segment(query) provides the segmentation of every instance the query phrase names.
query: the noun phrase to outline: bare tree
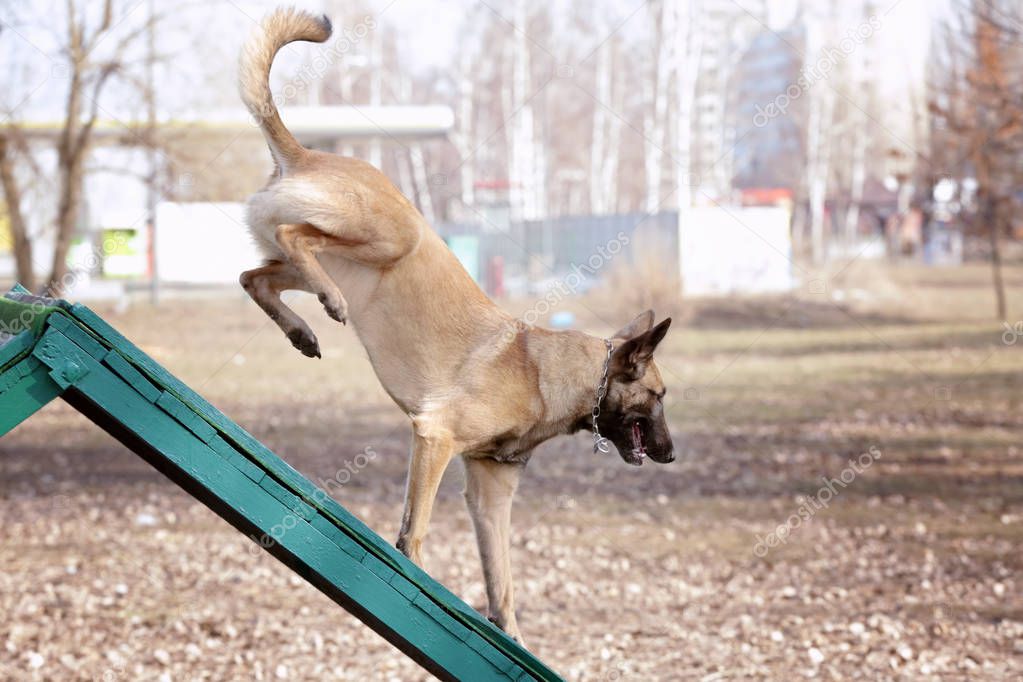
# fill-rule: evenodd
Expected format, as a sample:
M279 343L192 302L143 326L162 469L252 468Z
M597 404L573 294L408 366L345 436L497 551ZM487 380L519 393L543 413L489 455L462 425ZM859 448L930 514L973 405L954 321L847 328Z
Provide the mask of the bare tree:
M476 129L475 83L472 72L472 58L470 50L462 49L460 55L457 75L458 89L458 126L451 138L461 158L469 161L458 164L461 202L464 206L475 206L475 200L476 164L469 159L475 147Z
M934 84L930 108L938 129L934 163L961 177L973 176L977 183L975 217L978 230L986 234L989 242L996 313L1000 320L1006 320L1007 307L1002 267L1001 238L1008 230L1017 200L1013 192L1023 178L1018 161L1023 149L1023 51L1023 8L1010 0L964 0L955 16L947 23L945 29L956 52L939 83Z
M101 5L66 0L59 48L55 59L63 61L68 75L62 114L62 127L56 139L57 167L56 215L53 234L54 242L53 259L46 281L47 292L57 297L63 293L68 273L67 256L81 214L84 179L87 171L86 163L96 124L102 112L100 102L105 90L116 74L131 88L146 88L132 73L136 48L151 36L151 27L168 16L182 10L182 5L152 13L142 22L128 21L134 7L120 7L112 0L103 0ZM15 179L10 142L20 135L18 123L9 123L0 133L6 139L3 157L11 174L9 179ZM15 207L20 206L20 195L15 181L3 183L7 203ZM31 240L26 230L22 234L21 261L31 263ZM153 143L153 135L135 133L132 143L144 146ZM33 281L35 276L27 270L18 274L24 280Z
M610 213L616 209L617 197L617 182L622 120L622 88L616 84L616 41L609 39L601 43L597 53L595 101L593 107L589 184L591 213L597 215Z
M808 101L808 111L806 137L806 183L809 206L809 224L812 260L817 263L823 262L825 255L825 211L829 188L829 179L832 172L831 157L833 138L829 133L834 123L836 93L828 83L822 83L815 87L811 87L807 93ZM809 68L822 61L826 50L825 35L831 35L832 18L830 10L808 17L806 55Z
M29 236L23 211L23 193L21 184L16 174L14 153L12 147L14 143L14 129L6 129L0 136L0 182L4 195L10 231L12 236L17 278L22 285L33 291L37 285L33 257L32 241Z
M655 211L662 201L660 197L663 168L663 147L666 143L665 131L667 120L669 80L675 68L673 63L675 26L675 12L672 0L659 0L649 5L651 17L654 49L644 91L646 103L644 110L644 160L646 183L644 209L649 212Z
M696 94L697 79L702 52L703 33L701 29L703 8L701 3L691 0L675 0L677 15L674 23L678 34L675 41L679 57L676 70L676 80L677 110L676 114L677 132L675 154L677 199L680 223L685 226L692 205L693 183L692 175L693 111Z
M110 77L122 65L116 60L96 62L92 57L93 50L115 24L113 0L105 0L100 25L91 31L87 28L84 8L78 8L72 0L68 0L66 8L66 56L70 70L68 90L65 102L64 126L57 142L59 188L54 257L47 288L53 295L60 295L64 289L64 282L67 272L67 255L80 212L86 154L100 110L99 100Z
M510 136L508 157L509 165L508 179L511 210L516 217L529 220L542 217L539 196L541 189L538 176L538 167L536 133L534 125L534 110L531 90L533 86L528 22L529 14L528 0L515 0L513 11L513 33L510 44L511 56L510 63L512 74L508 82L505 113L505 120L509 121Z

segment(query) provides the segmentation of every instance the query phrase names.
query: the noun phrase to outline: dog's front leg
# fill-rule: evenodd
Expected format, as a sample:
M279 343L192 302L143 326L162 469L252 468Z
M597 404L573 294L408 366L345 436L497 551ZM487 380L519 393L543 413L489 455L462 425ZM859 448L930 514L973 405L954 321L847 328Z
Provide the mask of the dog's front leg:
M310 287L295 267L289 263L274 261L262 267L243 272L239 279L241 286L260 307L282 330L295 348L308 357L321 357L317 339L306 322L299 317L295 312L282 302L280 296L282 292L287 290L310 291Z
M520 643L524 643L516 621L510 555L510 527L512 502L524 465L498 462L490 459L465 457L464 461L466 469L466 484L465 497L474 525L486 584L489 606L489 619Z
M396 547L422 568L422 541L426 534L438 488L445 470L454 454L455 442L448 428L434 424L429 418L417 417L413 420L413 442L406 491L406 498L401 528Z

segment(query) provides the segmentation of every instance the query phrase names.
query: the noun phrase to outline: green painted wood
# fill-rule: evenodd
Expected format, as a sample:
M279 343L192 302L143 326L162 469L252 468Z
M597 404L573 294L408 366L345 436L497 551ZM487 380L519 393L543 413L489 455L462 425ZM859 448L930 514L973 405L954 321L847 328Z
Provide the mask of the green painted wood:
M4 371L0 376L0 380L8 376L18 376L17 380L0 391L0 436L5 435L22 422L61 394L64 390L49 377L50 368L32 358L28 358Z
M266 472L238 451L218 434L209 443L214 450L228 461L236 468L252 480L257 483L263 480L267 476Z
M37 342L32 351L32 357L36 358L50 368L50 376L61 388L65 389L79 380L97 364L94 359L85 351L71 342L57 330L51 326Z
M159 406L205 442L209 442L218 432L207 422L198 416L186 405L169 392L164 391L156 402Z
M59 308L41 303L20 302L8 297L13 294L9 294L0 298L0 330L9 335L17 335L27 330L40 333L48 316Z
M101 359L110 351L88 331L71 318L64 315L54 315L46 320L47 325L54 327L70 338L76 345L96 358Z
M74 389L113 419L139 437L219 499L271 537L312 572L306 579L325 579L383 623L400 638L456 679L482 680L518 678L523 669L489 644L478 651L464 644L472 632L420 590L393 580L399 576L373 554L365 553L359 560L317 529L338 527L270 477L258 483L233 466L180 418L183 403L161 399L154 404L114 372L61 333L56 327L49 327L32 353L41 363L37 371L49 370L49 375L65 380L72 376Z
M324 515L319 514L311 520L311 524L322 534L328 538L356 560L361 561L363 557L367 556L367 552L362 545L356 542L346 533L341 530L334 522Z
M15 336L6 338L0 345L0 372L9 365L12 365L21 360L24 356L28 355L35 344L37 337L33 331L27 330Z
M27 357L12 366L0 376L0 394L10 389L35 370L41 363L36 359L32 357Z
M109 350L103 358L103 363L111 369L134 389L150 402L155 403L161 396L163 392L155 386L137 370L116 350Z
M266 549L369 624L434 673L453 679L561 679L546 666L422 571L340 505L124 338L87 308L58 301L28 340L16 338L21 347L10 359L31 350L30 365L18 365L23 376L3 371L0 381L23 390L22 382L31 376L35 398L20 412L33 411L69 386L74 388L70 401L239 528L250 524L264 537L252 536ZM38 301L26 299L16 305L38 305ZM347 566L344 574L337 574L337 565Z
M253 460L272 477L344 529L357 542L425 592L439 605L479 634L485 640L517 661L540 679L561 679L539 660L401 554L389 543L381 538L332 498L326 495L247 432L173 376L85 306L73 305L70 313L121 353L143 373L187 404Z

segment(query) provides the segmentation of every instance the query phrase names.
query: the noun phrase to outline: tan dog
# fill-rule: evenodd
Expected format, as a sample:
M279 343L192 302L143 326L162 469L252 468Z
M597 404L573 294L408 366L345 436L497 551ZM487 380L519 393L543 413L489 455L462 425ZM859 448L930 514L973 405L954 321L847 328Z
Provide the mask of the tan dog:
M422 566L422 546L438 486L449 461L461 454L466 467L466 499L475 526L487 589L491 620L518 639L509 559L511 503L521 472L535 446L556 435L590 429L604 452L610 439L628 463L639 465L647 455L659 462L673 461L673 447L663 414L664 385L651 356L668 329L670 318L655 326L653 312L645 312L607 341L573 331L556 332L522 325L489 301L424 218L382 173L365 162L303 148L282 124L267 81L273 58L282 45L299 40L323 42L331 35L330 20L294 10L279 10L269 15L245 46L240 61L241 98L262 127L277 167L268 185L249 200L248 225L268 264L240 275L241 285L305 356L319 357L319 345L310 327L280 300L282 290L315 292L329 316L345 324L350 319L386 392L412 419L413 439L404 512L397 547Z

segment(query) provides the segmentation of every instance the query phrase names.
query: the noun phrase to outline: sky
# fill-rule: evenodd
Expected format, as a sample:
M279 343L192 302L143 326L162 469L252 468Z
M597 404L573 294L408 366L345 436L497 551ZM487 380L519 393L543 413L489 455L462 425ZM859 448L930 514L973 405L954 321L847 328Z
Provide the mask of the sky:
M267 11L282 4L282 0L210 0L182 13L178 32L166 31L158 39L161 51L178 52L162 71L166 91L183 95L173 101L182 103L192 96L197 107L237 105L234 95L234 65L238 48L258 19ZM396 31L405 68L414 71L448 67L471 36L463 35L465 14L473 7L508 15L510 2L470 0L365 0L383 23ZM927 54L932 18L949 0L875 0L881 24L874 37L879 50L879 62L885 67L876 75L884 91L894 95L908 83L920 83ZM0 89L8 94L0 100L14 98L20 101L22 92L43 84L25 103L35 116L49 111L59 113L66 84L61 82L59 73L40 64L39 55L54 48L52 27L19 26L18 33L0 32L0 62L23 66L0 73ZM598 7L608 25L620 25L623 32L643 30L646 0L604 0ZM800 0L769 0L770 28L777 30L789 23ZM298 0L295 4L316 11L322 11L332 4L324 0ZM187 40L203 40L206 53L200 57L188 52ZM40 20L48 15L45 5L57 0L42 0L33 4ZM566 0L550 0L554 11L564 11L573 5ZM805 0L810 8L838 0ZM137 2L133 15L144 16L145 3ZM353 23L351 17L339 25Z
M452 55L458 49L461 18L469 7L478 4L473 0L375 0L374 7L384 11L385 20L394 24L400 33L403 52L411 57L410 63L424 68L449 64ZM886 77L897 81L915 76L921 72L928 49L930 18L946 4L944 0L878 0L877 14L882 18L882 27L878 34L878 41L886 61L904 66L906 70L896 69L886 73ZM793 19L799 0L768 0L769 28L776 30L784 29ZM633 14L638 6L648 3L635 0L611 0L608 4L621 19L632 15L630 22L643 22L642 11ZM809 0L808 6L828 4L834 0ZM500 11L509 3L497 3L492 6ZM565 4L554 2L554 6Z

